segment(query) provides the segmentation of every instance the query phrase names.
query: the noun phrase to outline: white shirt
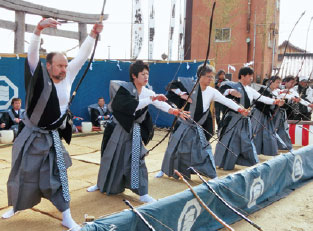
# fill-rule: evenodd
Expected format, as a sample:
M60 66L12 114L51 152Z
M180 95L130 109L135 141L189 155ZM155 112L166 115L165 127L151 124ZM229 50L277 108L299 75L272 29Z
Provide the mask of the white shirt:
M65 113L70 98L70 94L71 88L76 76L83 65L88 58L94 45L95 39L89 36L88 35L84 42L80 48L78 54L74 59L69 62L66 72L66 78L58 83L54 83L59 101L61 116ZM33 34L31 38L30 45L28 51L28 56L27 56L30 69L32 74L33 74L37 65L39 61L39 55L40 41L41 39L39 35Z
M150 104L152 104L156 107L165 112L169 112L168 111L171 107L170 105L165 102L160 101L156 100L152 101L150 97L151 96L155 96L155 92L145 87L143 87L141 92L139 96L139 103L136 109L136 111L142 109Z
M224 96L217 90L216 89L209 86L203 91L202 92L203 111L203 112L207 111L210 106L211 101L216 101L230 108L235 111L239 111L237 110L241 107L233 101L234 100L229 99Z
M311 104L311 103L301 98L300 97L297 91L293 88L289 89L290 90L286 89L282 90L278 89L274 90L273 93L277 98L282 99L287 99L289 103L290 101L291 103L291 99L296 97L301 99L300 100L299 103L305 106L307 106ZM309 108L307 109L310 111L313 109ZM288 90L288 92L283 92L286 90Z
M257 100L266 104L271 105L273 104L275 100L268 97L262 95L260 93L251 87L249 86L244 86L244 88L250 101L250 104L252 104L253 100ZM236 89L227 89L224 94L225 95L231 94L230 93L231 91ZM243 97L245 96L240 96ZM260 94L261 96L260 98Z

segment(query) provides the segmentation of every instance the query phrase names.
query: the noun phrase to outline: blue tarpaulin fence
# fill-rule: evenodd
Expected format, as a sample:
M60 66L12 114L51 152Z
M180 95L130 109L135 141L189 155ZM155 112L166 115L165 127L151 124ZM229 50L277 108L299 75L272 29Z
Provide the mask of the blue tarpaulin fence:
M220 195L234 207L249 214L261 209L279 199L285 196L291 191L312 179L313 175L313 145L298 150L291 154L291 153L280 155L268 161L254 167L241 172L230 175L224 178L211 180L208 182L215 190ZM190 191L188 190L162 199L154 203L142 206L137 208L155 229L164 231L169 230L190 230L194 231L215 230L222 228L221 224L215 220L203 209ZM148 230L143 223L133 212L128 210L97 220L93 223L84 226L82 231L112 231L116 230L121 231L143 231ZM197 193L208 206L215 213L227 223L231 224L241 219L218 200L208 189L204 184L194 187L194 189ZM251 225L251 230L255 229Z
M110 80L120 80L129 81L129 70L130 62L114 61L103 61L93 61L91 69L82 83L79 89L71 107L71 110L75 116L81 117L86 120L90 120L89 114L87 109L88 105L96 103L99 97L104 97L106 102L109 103L109 86ZM172 62L168 63L160 62L150 63L150 74L149 83L150 85L156 93L165 93L165 87L169 82L178 77L190 77L195 76L196 71L201 62ZM18 89L18 97L23 99L22 107L24 107L25 92L24 83L24 67L25 57L2 57L0 60L0 76L3 76L11 81ZM150 110L153 120L157 126L164 127L170 126L173 118L172 116L158 110L151 106ZM9 106L8 99L11 100L14 94L12 87L9 86L8 81L0 79L0 87L9 87L9 91L8 95L0 95L0 111L6 110L5 105ZM88 63L85 63L74 82L72 91L74 90Z

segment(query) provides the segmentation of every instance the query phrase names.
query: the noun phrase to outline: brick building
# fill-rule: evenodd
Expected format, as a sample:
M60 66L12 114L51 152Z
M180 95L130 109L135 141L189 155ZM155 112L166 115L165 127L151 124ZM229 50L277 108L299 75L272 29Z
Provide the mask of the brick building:
M216 6L214 15L210 54L209 58L215 60L216 70L223 69L228 72L228 65L232 65L236 68L235 72L231 70L232 76L232 80L237 80L239 69L246 63L254 61L252 65L255 71L255 77L257 82L261 81L266 75L270 75L272 68L276 66L278 41L279 18L280 0L217 0ZM186 28L185 49L186 59L205 59L208 41L210 16L213 0L187 0L186 10Z

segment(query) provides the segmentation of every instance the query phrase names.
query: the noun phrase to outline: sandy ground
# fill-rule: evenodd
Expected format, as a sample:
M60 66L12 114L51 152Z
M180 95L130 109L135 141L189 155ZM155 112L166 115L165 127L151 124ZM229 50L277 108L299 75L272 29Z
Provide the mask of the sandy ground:
M128 190L121 194L112 196L107 196L98 192L86 193L86 188L96 183L100 157L100 147L102 134L94 133L87 136L81 137L74 137L70 146L65 145L71 155L73 163L72 167L68 171L71 196L71 211L74 219L79 223L83 223L85 214L91 215L97 218L129 208L122 201L123 198L127 199L135 206L143 204L139 201L139 197ZM259 225L265 230L274 231L296 231L313 230L312 226L313 222L313 183L310 183L293 192L287 197L249 216L249 218ZM43 199L40 204L31 209L26 210L19 213L9 219L0 219L0 231L14 231L67 230L61 224L61 213L47 200ZM159 171L165 149L167 144L167 139L163 144L149 154L146 160L149 173L149 191L150 195L157 199L185 190L187 187L183 182L166 177L159 179L154 178L155 173ZM6 184L10 170L11 160L11 147L0 146L0 215L8 210ZM233 229L245 231L257 230L243 220L232 225ZM164 135L164 131L156 131L154 139L150 143L148 147L152 147ZM226 172L218 169L218 176L222 177L233 172L245 169L237 165L235 170ZM191 183L194 187L202 182L194 175ZM271 157L260 156L260 161L265 161Z

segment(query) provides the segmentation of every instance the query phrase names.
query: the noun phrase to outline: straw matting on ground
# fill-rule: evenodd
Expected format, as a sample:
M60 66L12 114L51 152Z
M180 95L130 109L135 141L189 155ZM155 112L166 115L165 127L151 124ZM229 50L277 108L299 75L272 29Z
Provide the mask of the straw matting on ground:
M85 192L88 187L96 183L99 166L100 154L100 149L102 134L94 134L87 136L74 137L70 146L65 145L71 155L73 163L72 167L68 171L71 196L71 211L74 219L79 223L83 223L85 214L91 215L97 218L117 212L121 211L128 208L121 199L125 198L130 201L133 205L137 206L142 204L137 195L128 190L121 194L117 195L107 196L98 191L90 193ZM285 231L289 230L300 231L312 230L313 224L313 183L309 183L301 188L296 190L287 197L249 216L249 218L261 226L265 230L276 231ZM61 214L48 200L42 199L41 203L33 208L21 212L9 219L0 219L0 231L14 231L67 230L61 224ZM159 179L154 178L155 173L159 171L167 144L167 139L146 157L146 161L149 173L149 194L155 198L158 199L180 192L186 189L186 185L181 181L166 177ZM11 146L0 146L0 215L8 210L7 201L7 193L6 184L10 170L11 160ZM237 230L246 231L254 230L252 226L243 221L241 221L231 226ZM161 130L157 130L153 139L147 147L151 147L162 138L165 133ZM227 171L218 170L218 176L222 177L228 174L245 169L237 165L234 171ZM192 176L191 185L196 186L202 182L195 176ZM265 161L272 157L261 156L260 161ZM214 150L215 144L212 145Z

